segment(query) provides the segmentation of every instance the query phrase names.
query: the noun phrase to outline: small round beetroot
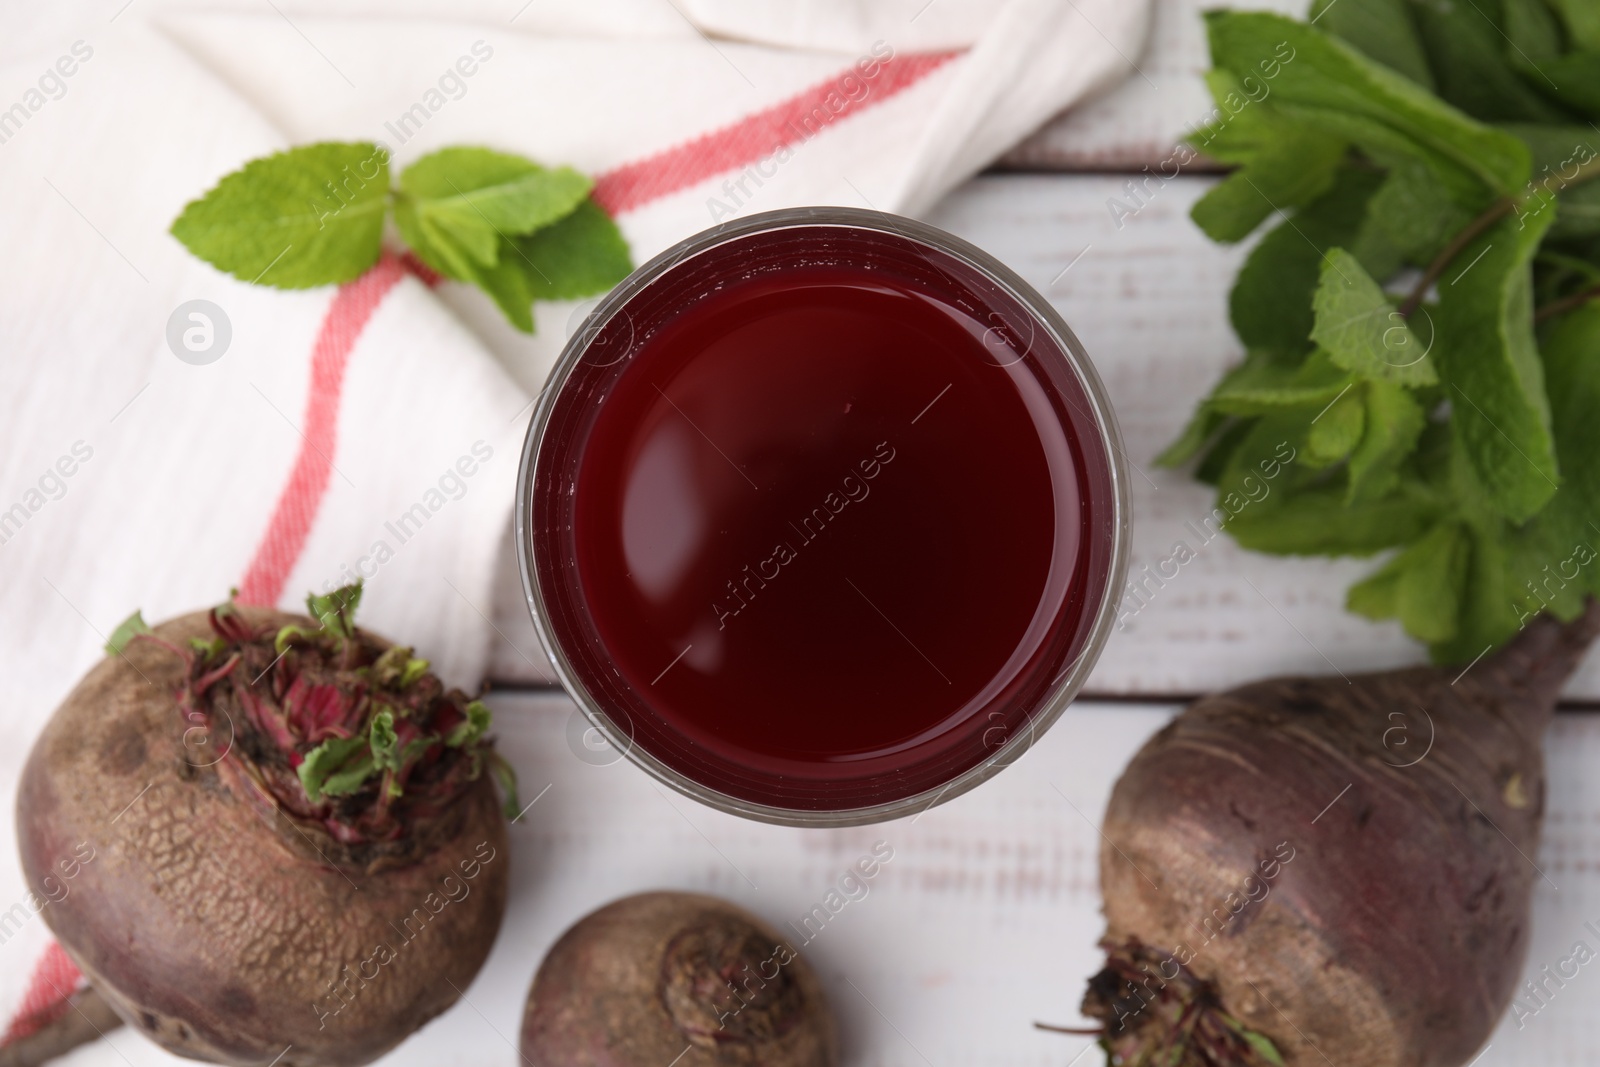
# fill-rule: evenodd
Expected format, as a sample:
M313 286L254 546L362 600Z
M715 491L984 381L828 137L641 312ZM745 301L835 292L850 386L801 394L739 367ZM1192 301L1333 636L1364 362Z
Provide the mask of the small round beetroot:
M819 983L808 964L767 925L731 903L704 895L653 891L618 900L586 916L565 933L545 956L530 990L522 1025L521 1050L525 1060L545 1067L741 1067L835 1067L838 1061L836 1028Z
M488 712L428 674L427 663L350 624L343 609L312 618L228 605L141 630L91 671L48 722L28 759L18 790L18 836L28 884L51 903L42 911L57 939L122 1019L175 1054L227 1064L358 1065L376 1058L454 1002L479 969L498 930L508 890L507 827L485 767L498 759L482 736Z

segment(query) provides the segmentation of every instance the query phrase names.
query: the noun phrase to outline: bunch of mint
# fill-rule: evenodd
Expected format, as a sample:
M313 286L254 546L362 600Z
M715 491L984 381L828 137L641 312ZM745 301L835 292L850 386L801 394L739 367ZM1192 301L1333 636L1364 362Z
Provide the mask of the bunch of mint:
M590 197L592 181L569 167L547 168L519 156L477 147L447 147L416 160L399 175L398 189L390 187L388 150L371 143L323 142L295 148L253 161L225 177L203 197L188 204L170 230L193 254L244 281L290 289L348 282L374 266L382 251L385 219L391 209L401 238L424 264L445 277L478 285L519 330L533 332L532 305L535 300L576 299L608 290L632 270L628 247L612 219Z
M1348 593L1347 607L1374 620L1396 618L1441 661L1467 661L1505 640L1541 610L1570 619L1600 583L1600 303L1600 182L1600 86L1600 2L1586 0L1317 0L1306 23L1270 14L1218 11L1207 14L1216 118L1189 139L1194 149L1238 167L1195 205L1192 218L1217 242L1239 242L1271 217L1280 219L1250 252L1230 295L1231 320L1247 356L1218 383L1161 464L1195 463L1196 477L1216 486L1229 533L1244 547L1276 554L1391 557Z

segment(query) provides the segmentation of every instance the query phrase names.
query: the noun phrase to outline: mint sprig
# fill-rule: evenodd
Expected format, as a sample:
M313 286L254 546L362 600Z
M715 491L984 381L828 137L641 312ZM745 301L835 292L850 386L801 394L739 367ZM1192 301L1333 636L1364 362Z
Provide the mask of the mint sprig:
M447 147L418 159L399 174L398 189L391 187L388 150L371 142L325 142L289 149L248 163L184 209L170 230L195 255L242 281L290 289L345 283L371 269L382 253L386 218L392 210L399 236L421 261L443 276L483 288L517 329L533 333L532 303L537 300L581 298L608 290L633 269L628 247L614 221L589 197L593 181L569 167L547 168L520 156L479 147Z
M1238 168L1196 204L1193 219L1216 241L1238 241L1283 214L1249 254L1231 293L1229 313L1245 351L1158 463L1194 463L1195 476L1216 486L1229 533L1245 547L1272 553L1388 557L1350 592L1347 607L1374 619L1397 619L1440 660L1469 660L1508 638L1540 610L1570 619L1600 585L1600 218L1600 88L1600 7L1588 0L1518 0L1501 5L1435 5L1406 0L1316 0L1309 24L1270 14L1219 11L1207 15L1218 118L1190 138L1197 149Z

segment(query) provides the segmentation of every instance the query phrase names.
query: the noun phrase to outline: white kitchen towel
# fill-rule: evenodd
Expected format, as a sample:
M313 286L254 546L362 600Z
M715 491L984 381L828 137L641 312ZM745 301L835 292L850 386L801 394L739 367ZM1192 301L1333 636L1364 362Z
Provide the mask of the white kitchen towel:
M368 580L362 622L415 645L454 684L477 686L485 664L494 557L508 526L517 451L533 397L583 305L539 305L536 337L515 333L481 294L449 283L432 290L396 256L341 289L282 292L240 283L193 259L166 231L182 205L250 158L316 139L383 141L398 168L444 144L484 144L595 174L597 199L617 216L637 263L718 220L798 204L848 204L914 215L1061 109L1124 76L1142 44L1148 11L1142 0L807 0L752 4L718 0L546 0L521 7L482 0L318 5L314 12L244 0L193 10L155 0L95 7L0 4L0 383L0 640L5 668L0 753L0 1041L61 1010L46 990L76 978L55 953L15 860L11 785L44 718L98 656L106 634L135 607L153 621L219 601L236 584L246 599L289 606L358 574ZM168 339L190 329L220 357L202 365L180 359Z

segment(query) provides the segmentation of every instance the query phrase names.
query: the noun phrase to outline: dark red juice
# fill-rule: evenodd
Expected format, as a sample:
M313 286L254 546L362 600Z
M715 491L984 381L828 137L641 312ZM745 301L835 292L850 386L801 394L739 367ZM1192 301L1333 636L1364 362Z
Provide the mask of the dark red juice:
M1005 296L905 242L880 234L833 241L823 255L782 254L789 232L762 247L760 236L711 283L698 264L699 293L663 314L632 308L627 337L611 339L618 363L595 360L593 395L568 407L577 438L561 500L545 508L569 538L564 581L579 612L591 692L648 753L696 781L736 797L784 808L866 807L931 789L994 753L1017 733L1074 658L1104 594L1108 462L1084 400L1048 342Z

